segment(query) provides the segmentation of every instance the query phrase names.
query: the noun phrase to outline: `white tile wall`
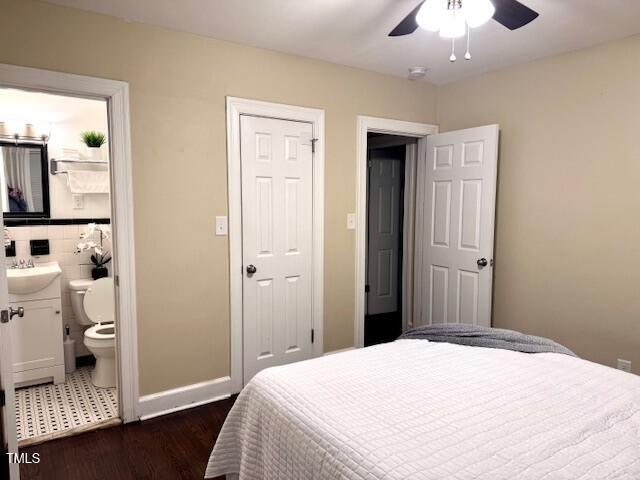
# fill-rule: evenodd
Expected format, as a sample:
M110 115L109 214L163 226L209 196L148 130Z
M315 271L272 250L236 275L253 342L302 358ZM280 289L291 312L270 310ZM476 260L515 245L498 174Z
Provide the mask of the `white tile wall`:
M83 342L85 327L78 324L75 320L70 301L69 281L86 278L90 279L93 266L90 260L90 252L76 253L77 244L80 240L80 234L86 230L87 225L51 225L47 226L39 226L9 227L10 238L16 242L16 257L7 257L7 265L11 265L14 260L31 259L29 239L49 239L50 247L50 255L45 256L33 257L34 263L41 263L57 261L62 269L61 292L63 323L70 325L71 337L76 341L76 356L90 355ZM107 266L111 274L112 268L112 261ZM104 247L110 251L111 245L106 243Z

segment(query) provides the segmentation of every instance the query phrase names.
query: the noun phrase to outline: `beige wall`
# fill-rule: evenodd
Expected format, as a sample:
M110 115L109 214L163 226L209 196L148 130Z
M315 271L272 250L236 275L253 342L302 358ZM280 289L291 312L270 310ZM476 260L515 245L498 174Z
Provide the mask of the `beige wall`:
M640 371L640 36L524 65L441 87L438 92L438 121L443 131L499 122L501 128L494 298L494 325L551 337L573 349L585 358L613 366L618 358L632 359L635 373Z
M189 35L27 0L0 0L3 23L0 33L0 62L121 80L130 83L138 296L138 319L141 395L229 375L228 246L226 237L213 237L213 217L227 212L225 129L225 95L230 95L326 109L325 294L325 351L353 345L354 277L354 232L346 230L346 214L355 210L356 116L360 114L428 122L435 121L435 88L425 83L411 83L405 80L321 62Z

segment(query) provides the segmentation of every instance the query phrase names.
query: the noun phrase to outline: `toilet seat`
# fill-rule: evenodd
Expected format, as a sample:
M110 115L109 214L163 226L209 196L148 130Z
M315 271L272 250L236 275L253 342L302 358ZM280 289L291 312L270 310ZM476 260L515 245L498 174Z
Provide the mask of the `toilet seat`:
M102 324L98 324L88 328L85 332L85 337L95 340L106 340L115 338L115 328L113 324L108 324L106 325Z

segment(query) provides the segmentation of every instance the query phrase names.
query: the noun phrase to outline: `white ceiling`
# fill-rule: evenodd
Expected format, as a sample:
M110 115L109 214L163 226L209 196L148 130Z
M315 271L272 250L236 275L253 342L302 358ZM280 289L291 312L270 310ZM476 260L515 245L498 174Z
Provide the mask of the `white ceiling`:
M463 61L463 41L459 41L457 63L448 63L450 43L429 32L419 31L407 37L387 38L388 32L418 4L420 0L97 0L48 0L53 3L92 11L130 20L196 34L405 77L410 66L426 66L431 69L426 79L441 84L502 67L593 45L640 32L640 0L520 0L540 13L540 17L528 26L513 32L492 21L472 31L472 61Z
M68 123L89 118L106 118L106 101L36 92L7 88L0 88L0 121L17 121L23 123L36 123L44 122L52 124L59 123Z

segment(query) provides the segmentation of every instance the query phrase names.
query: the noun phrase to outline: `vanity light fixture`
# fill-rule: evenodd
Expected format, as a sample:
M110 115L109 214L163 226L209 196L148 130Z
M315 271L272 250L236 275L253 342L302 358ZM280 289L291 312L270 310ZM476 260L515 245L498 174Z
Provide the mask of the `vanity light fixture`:
M0 121L0 139L9 139L15 141L16 143L33 141L45 143L49 140L50 136L51 128L50 124L45 122L29 123L13 120L7 120L5 121Z

